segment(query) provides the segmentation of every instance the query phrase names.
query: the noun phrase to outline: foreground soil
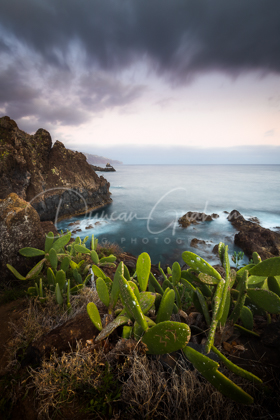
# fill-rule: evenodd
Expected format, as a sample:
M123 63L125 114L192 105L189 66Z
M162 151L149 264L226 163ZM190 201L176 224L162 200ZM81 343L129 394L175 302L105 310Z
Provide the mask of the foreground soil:
M223 352L235 363L260 377L264 382L268 391L267 397L263 399L262 404L259 408L260 412L259 417L255 413L254 418L265 418L261 409L265 410L267 418L280 419L280 404L278 390L280 375L280 320L275 317L269 325L262 319L257 319L256 329L260 334L261 338L239 335L235 329L234 335L221 337L217 336L217 340ZM61 327L57 328L32 344L41 351L55 346L60 354L67 350L69 338L72 334L85 342L96 333L86 314L80 314L75 318L69 321ZM7 375L8 352L6 348L7 343L12 337L13 332L10 326L11 323L19 324L29 302L26 298L0 305L0 382L2 386L9 387L9 379L13 380L12 376ZM25 395L21 395L15 405L5 412L0 410L0 419L31 420L39 418L34 403L35 397L32 390ZM63 418L90 419L94 417L76 412L76 407L68 407L63 413ZM172 357L164 356L159 359L164 366L172 370L176 361L177 356L173 353ZM119 339L114 335L108 345L107 352L112 351ZM26 378L26 367L24 362L22 369L17 373L17 377ZM26 365L34 363L31 351L31 359L27 359ZM116 416L111 418L117 419L122 417ZM202 415L201 419L209 418ZM135 416L134 418L144 418ZM240 407L242 413L242 406Z

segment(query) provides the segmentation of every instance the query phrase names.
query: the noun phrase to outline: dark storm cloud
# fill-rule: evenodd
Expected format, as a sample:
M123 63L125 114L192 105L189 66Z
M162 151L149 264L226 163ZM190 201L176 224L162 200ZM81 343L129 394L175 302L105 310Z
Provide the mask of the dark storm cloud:
M0 20L5 31L13 34L22 42L42 55L48 63L68 69L67 53L72 41L77 41L85 53L87 62L91 64L98 64L102 69L122 68L130 64L136 59L149 58L157 70L170 72L172 76L182 78L194 72L215 69L238 72L244 70L257 69L280 72L280 0L215 0L211 1L207 0L108 0L104 1L98 0L47 0L9 0L2 4Z
M191 80L198 73L211 70L220 70L234 75L244 71L255 70L280 73L280 0L274 0L74 0L5 0L1 2L0 19L0 107L13 118L33 117L35 124L78 125L90 120L95 113L116 107L123 107L139 98L146 91L144 86L135 84L134 80L123 83L122 72L134 64L145 63L151 69L170 82L181 83Z

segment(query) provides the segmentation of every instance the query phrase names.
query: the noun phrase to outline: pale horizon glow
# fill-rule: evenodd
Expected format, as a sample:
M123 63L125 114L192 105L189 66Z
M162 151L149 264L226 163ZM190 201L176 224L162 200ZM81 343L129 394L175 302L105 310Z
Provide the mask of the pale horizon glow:
M226 150L234 150L231 163L239 163L238 148L249 151L248 163L259 163L260 153L265 157L265 163L274 163L280 155L280 3L268 0L265 8L261 0L222 3L218 0L195 2L176 0L153 0L153 7L139 0L129 3L125 1L105 2L81 0L79 8L74 0L48 0L48 4L26 0L24 8L19 0L10 0L1 7L0 26L0 115L7 115L16 121L20 129L32 134L40 128L48 129L53 140L59 140L69 148L95 154L105 154L108 158L122 160L127 163L147 163L152 157L148 153L154 152L154 163L189 161L195 148L194 160L199 162L201 152L206 163L212 163L215 152L215 162L223 163Z

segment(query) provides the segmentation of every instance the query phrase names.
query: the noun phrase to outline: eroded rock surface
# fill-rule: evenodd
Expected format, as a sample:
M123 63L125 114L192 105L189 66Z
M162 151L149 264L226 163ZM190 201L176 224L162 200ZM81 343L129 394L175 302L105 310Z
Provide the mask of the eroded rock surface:
M0 200L0 266L1 272L0 283L8 278L15 279L12 273L6 267L7 263L16 268L24 277L30 269L36 264L37 259L31 258L31 259L21 256L18 252L21 248L30 247L44 249L45 238L45 234L52 230L56 234L58 233L52 222L41 222L38 214L32 206L24 200L18 197L15 193L10 193L6 199Z
M7 117L2 117L0 121L0 199L4 199L9 194L13 192L26 201L30 202L40 215L41 220L55 220L56 215L59 219L84 213L111 203L109 184L104 177L97 175L82 153L67 150L61 142L56 141L53 146L50 134L45 129L40 129L33 135L28 134L18 128L16 122Z
M203 213L189 211L178 220L179 224L184 228L189 226L192 224L196 224L200 222L208 221L212 221L217 218L219 217L219 215L214 213L210 215Z
M229 214L228 219L231 223L239 232L235 236L234 243L241 248L248 257L251 258L253 252L258 252L262 259L266 259L280 255L280 237L279 233L274 232L268 229L262 227L255 222L250 221L245 219L237 210L234 210Z

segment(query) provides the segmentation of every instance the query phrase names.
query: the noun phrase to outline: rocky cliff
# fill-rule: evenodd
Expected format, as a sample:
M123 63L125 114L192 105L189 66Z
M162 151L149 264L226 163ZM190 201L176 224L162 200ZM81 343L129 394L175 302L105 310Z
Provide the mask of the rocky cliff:
M104 177L97 175L82 153L76 152L66 149L62 143L57 140L53 146L50 134L45 129L40 129L33 135L28 134L18 128L16 122L7 117L1 117L0 122L0 199L4 199L9 194L13 192L23 199L31 203L38 213L42 221L60 219L84 213L108 204L112 201L110 197L109 184Z

